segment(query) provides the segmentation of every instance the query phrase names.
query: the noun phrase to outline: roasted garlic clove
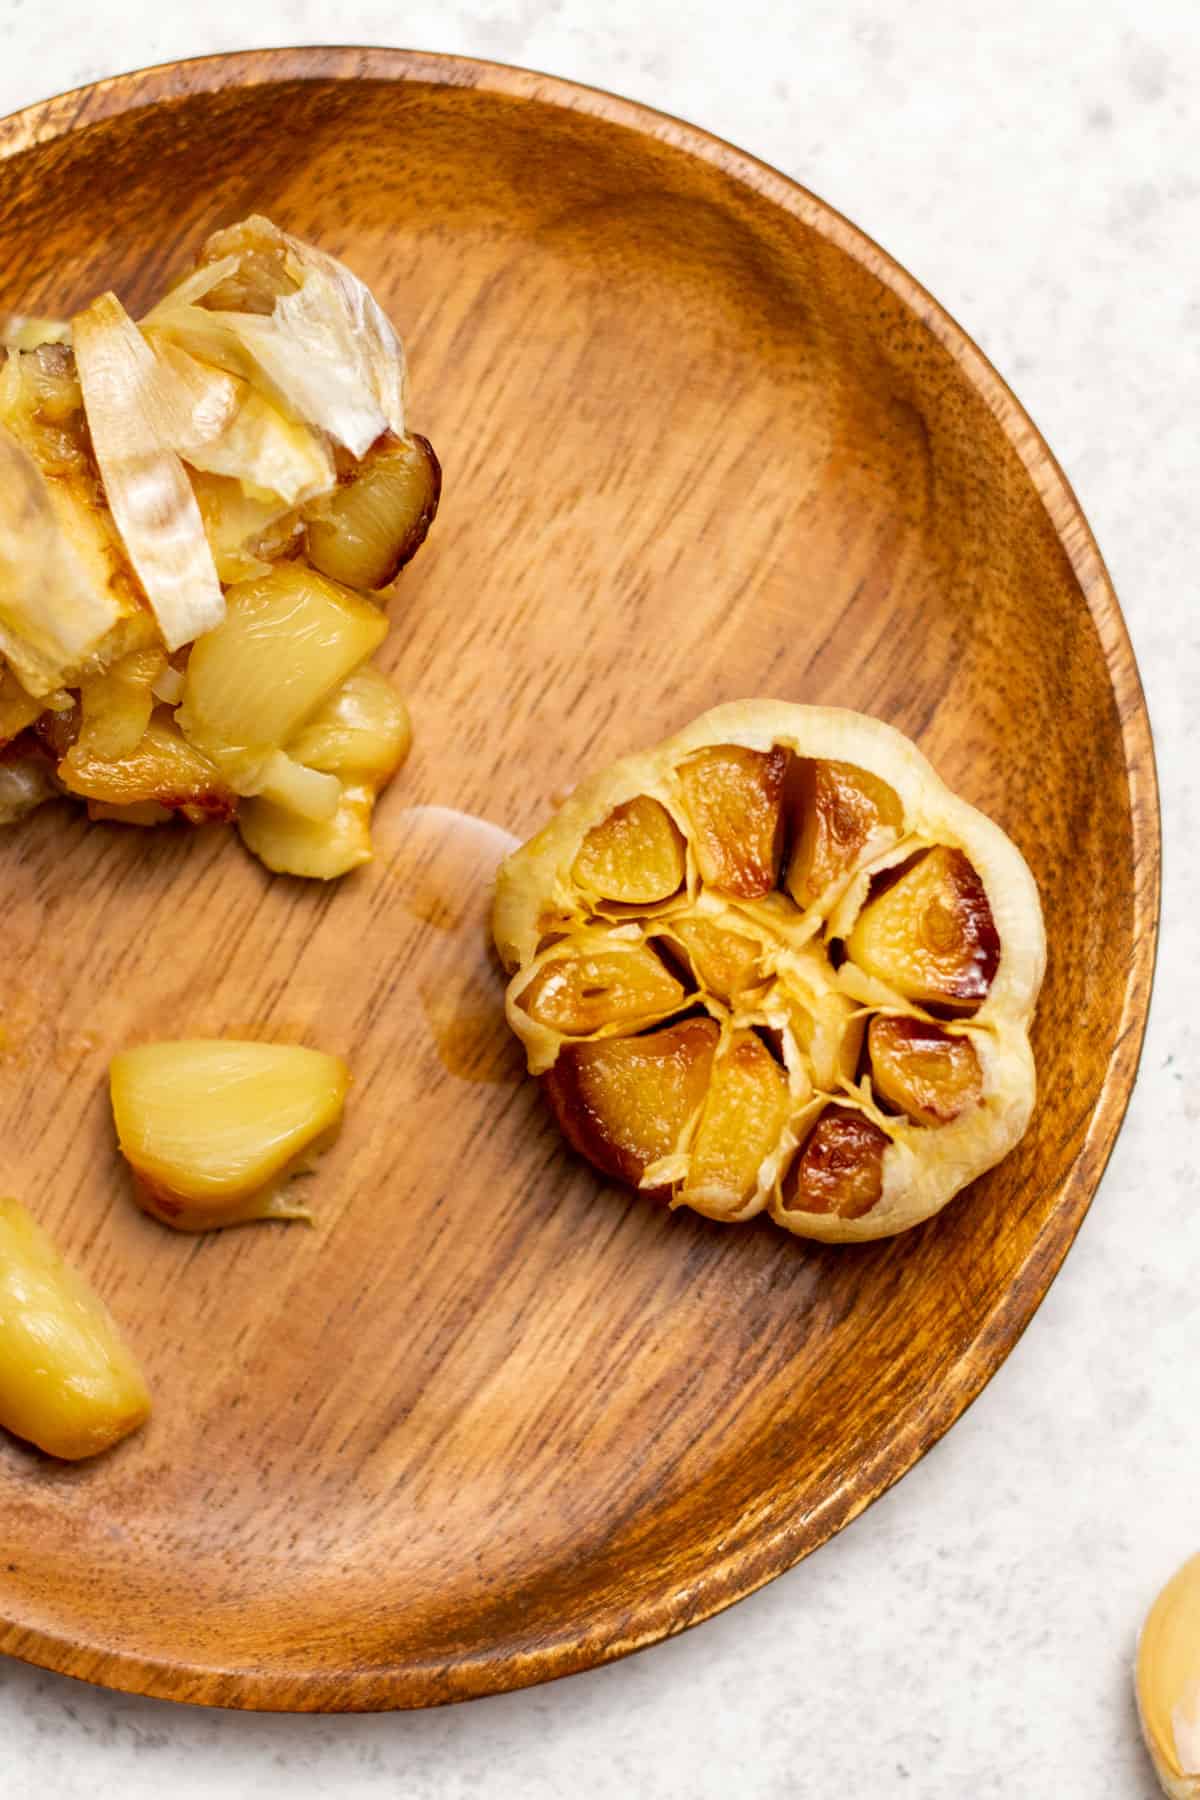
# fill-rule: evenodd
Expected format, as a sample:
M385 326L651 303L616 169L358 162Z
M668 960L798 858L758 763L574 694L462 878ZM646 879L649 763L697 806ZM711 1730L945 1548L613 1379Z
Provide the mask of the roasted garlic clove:
M569 1142L599 1169L636 1187L651 1166L677 1154L705 1099L719 1031L713 1020L694 1018L643 1035L567 1045L542 1081L560 1126Z
M148 649L134 652L118 661L107 672L86 678L80 686L81 721L78 746L81 753L101 760L116 760L135 752L149 726L156 704L155 685L168 669L167 656L162 649Z
M701 878L712 889L746 900L769 893L775 886L783 845L784 821L784 790L790 759L786 750L778 746L765 753L731 743L702 748L679 764L678 778L687 811L693 826L693 849Z
M733 1032L716 1060L703 1113L691 1152L688 1174L680 1195L683 1203L715 1217L729 1217L754 1204L762 1166L777 1149L791 1109L787 1076L761 1039L751 1030Z
M736 928L736 924L723 924L711 917L680 914L670 920L668 937L681 945L697 982L709 994L730 1005L738 995L761 984L765 977L762 940Z
M1044 932L1035 884L1019 853L998 828L947 790L911 743L882 723L848 712L757 701L719 707L671 739L582 783L548 824L500 868L493 912L494 940L511 977L505 1009L534 1073L574 1094L579 1038L614 1046L645 1042L704 1017L721 1032L702 1106L637 1180L715 1218L744 1219L765 1208L788 1231L835 1242L887 1236L925 1219L1006 1154L1025 1132L1036 1088L1028 1031L1044 967ZM613 1152L620 1087L614 1082L606 1135L584 1131L558 1106L568 1137L609 1175L622 1173ZM970 1025L935 1023L929 1007L971 1013ZM649 1142L639 1122L629 1142Z
M859 1112L836 1105L823 1112L789 1170L782 1189L783 1211L834 1215L840 1219L858 1220L870 1213L883 1194L883 1159L891 1141L885 1132Z
M350 1073L339 1058L298 1046L227 1040L196 1039L144 1045L117 1055L110 1069L111 1099L120 1148L138 1177L138 1200L144 1209L178 1230L197 1231L259 1219L311 1218L307 1209L281 1192L286 1182L332 1142L340 1127Z
M961 850L939 846L927 852L864 908L847 943L848 954L858 966L908 1000L970 1010L986 998L1000 960L1000 941L984 888L975 869Z
M789 894L803 910L815 904L864 859L882 852L899 838L904 820L899 798L888 784L865 770L843 762L807 758L798 764L793 783L791 802L795 822L793 846L789 857L786 884Z
M678 892L686 877L686 841L663 804L641 795L617 807L586 835L573 866L572 877L577 886L599 899L632 905L662 902Z
M386 677L376 668L367 664L351 674L287 744L288 753L302 765L380 790L393 776L409 754L413 738L407 705Z
M44 701L33 698L21 686L14 675L0 661L0 750L8 745L35 722L44 710Z
M229 820L237 813L237 795L211 762L181 735L168 714L158 716L148 726L134 751L112 760L92 754L81 740L68 749L58 767L58 778L68 792L108 807L139 808L153 802L170 813L180 813L192 823Z
M44 1231L17 1200L0 1198L0 1426L56 1457L75 1461L105 1451L144 1423L151 1409L144 1377L109 1312L78 1272L65 1263Z
M1196 1800L1200 1793L1200 1555L1184 1564L1161 1591L1147 1615L1138 1643L1135 1684L1140 1726L1162 1789L1173 1800Z
M335 813L327 819L314 819L260 797L240 802L237 821L239 833L247 848L272 872L310 879L335 880L372 860L371 821L375 804L375 792L370 786L347 786L341 789Z
M686 991L651 948L635 942L599 939L585 947L569 944L548 956L516 998L518 1008L539 1024L572 1037L588 1036L607 1027L636 1027L656 1020L680 1008Z
M916 1122L934 1127L949 1123L983 1098L983 1074L977 1050L968 1036L952 1033L929 1021L903 1017L878 1015L871 1020L868 1035L868 1052L875 1091L889 1104Z
M418 436L397 441L383 441L368 452L346 481L333 492L308 504L302 515L307 528L307 557L314 567L332 579L359 590L378 591L388 587L423 544L437 511L441 488L441 467L429 441Z
M386 621L377 608L355 594L302 567L286 563L258 579L235 585L227 595L227 619L192 648L178 720L187 738L214 758L283 747L359 665L372 655L386 634Z

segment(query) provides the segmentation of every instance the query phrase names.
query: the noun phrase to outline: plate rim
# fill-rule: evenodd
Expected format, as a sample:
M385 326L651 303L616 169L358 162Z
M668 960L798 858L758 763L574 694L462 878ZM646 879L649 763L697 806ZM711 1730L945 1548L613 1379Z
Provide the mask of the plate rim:
M936 1395L814 1512L796 1511L712 1561L699 1583L663 1590L632 1619L615 1604L581 1624L568 1621L532 1649L509 1643L499 1655L477 1650L448 1667L409 1659L388 1670L232 1670L95 1646L9 1616L0 1597L0 1652L42 1668L134 1694L256 1711L378 1711L421 1707L523 1688L612 1661L687 1630L748 1596L819 1548L910 1470L962 1415L1011 1352L1046 1295L1090 1207L1133 1094L1148 1018L1157 949L1161 895L1161 822L1153 737L1139 670L1115 589L1084 512L1062 468L1020 401L965 329L902 265L849 219L795 180L715 134L663 111L594 86L500 62L454 54L367 46L307 46L227 52L163 62L67 90L0 119L0 162L110 118L176 100L293 80L411 82L443 88L469 88L578 112L638 132L709 164L833 243L881 281L925 326L954 360L994 416L1036 489L1091 615L1114 696L1129 792L1133 879L1131 956L1112 1055L1080 1150L1062 1184L1052 1230L1048 1220L1017 1276L995 1299L974 1339L950 1368Z

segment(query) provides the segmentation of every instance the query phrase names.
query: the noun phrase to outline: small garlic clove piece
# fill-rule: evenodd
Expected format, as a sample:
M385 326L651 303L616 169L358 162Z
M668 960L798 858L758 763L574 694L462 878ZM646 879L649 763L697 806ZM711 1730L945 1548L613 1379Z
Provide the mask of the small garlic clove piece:
M1200 1558L1199 1554L1183 1565L1161 1591L1147 1616L1138 1645L1136 1669L1136 1695L1142 1731L1163 1791L1174 1800L1200 1800Z
M308 1210L281 1191L288 1180L331 1144L339 1129L350 1077L342 1059L301 1046L229 1040L196 1039L143 1045L115 1056L110 1073L112 1107L120 1148L138 1178L138 1199L143 1209L180 1231L198 1231L260 1219L309 1218Z

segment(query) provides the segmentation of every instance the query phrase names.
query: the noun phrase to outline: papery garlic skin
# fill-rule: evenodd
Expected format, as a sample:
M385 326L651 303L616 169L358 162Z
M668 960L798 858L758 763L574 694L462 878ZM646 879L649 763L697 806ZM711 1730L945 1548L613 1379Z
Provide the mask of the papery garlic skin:
M73 320L73 339L86 415L109 506L169 652L180 649L220 623L225 613L223 596L200 511L182 460L172 447L167 400L178 388L165 378L153 350L113 294L104 294Z

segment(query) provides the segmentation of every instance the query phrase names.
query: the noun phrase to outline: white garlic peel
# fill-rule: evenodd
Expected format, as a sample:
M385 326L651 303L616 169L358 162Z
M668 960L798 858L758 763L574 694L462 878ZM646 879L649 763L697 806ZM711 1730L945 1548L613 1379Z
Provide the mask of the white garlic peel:
M1200 1800L1200 1554L1182 1566L1162 1590L1148 1613L1139 1641L1136 1670L1136 1695L1142 1731L1163 1791L1174 1800Z

